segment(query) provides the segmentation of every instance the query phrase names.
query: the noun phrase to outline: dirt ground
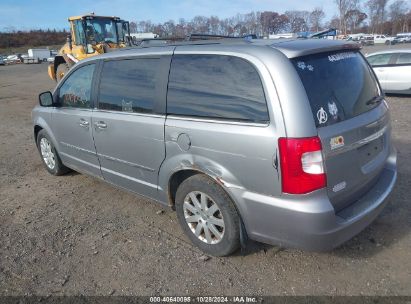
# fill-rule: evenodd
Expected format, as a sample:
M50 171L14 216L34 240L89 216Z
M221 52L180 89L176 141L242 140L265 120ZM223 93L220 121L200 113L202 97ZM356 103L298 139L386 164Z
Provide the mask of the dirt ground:
M34 143L30 112L36 103L38 92L53 89L55 84L47 77L46 64L28 65L0 66L0 295L187 295L411 295L411 209L408 191L411 187L411 97L388 97L392 113L394 143L398 150L398 181L385 210L372 225L356 237L333 251L326 253L313 253L275 247L251 242L246 250L226 258L211 258L205 262L200 251L190 244L178 225L175 213L147 200L115 188L91 177L75 173L59 177L51 176L43 167Z

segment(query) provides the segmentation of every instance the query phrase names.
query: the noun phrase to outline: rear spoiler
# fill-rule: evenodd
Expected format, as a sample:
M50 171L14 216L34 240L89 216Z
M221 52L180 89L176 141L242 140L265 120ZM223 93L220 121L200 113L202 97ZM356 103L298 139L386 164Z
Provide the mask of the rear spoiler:
M361 45L357 43L350 42L344 41L339 41L323 39L295 39L297 40L286 41L275 43L270 46L280 51L289 58L292 58L321 53L337 51L357 51L361 49Z

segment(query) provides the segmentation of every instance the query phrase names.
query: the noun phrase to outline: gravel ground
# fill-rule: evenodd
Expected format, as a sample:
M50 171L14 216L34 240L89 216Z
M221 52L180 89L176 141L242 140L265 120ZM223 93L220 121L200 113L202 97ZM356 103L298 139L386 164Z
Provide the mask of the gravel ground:
M59 177L50 176L43 167L34 143L30 113L37 100L38 92L52 89L55 84L47 77L46 64L28 65L0 66L0 212L0 295L187 295L367 295L411 295L411 211L407 189L411 189L411 97L389 96L388 100L392 113L394 143L398 150L399 174L396 186L384 211L372 225L356 237L333 251L326 253L313 253L275 247L251 242L246 250L231 257L203 259L201 252L191 245L178 225L175 213L145 199L117 189L91 177L75 173Z

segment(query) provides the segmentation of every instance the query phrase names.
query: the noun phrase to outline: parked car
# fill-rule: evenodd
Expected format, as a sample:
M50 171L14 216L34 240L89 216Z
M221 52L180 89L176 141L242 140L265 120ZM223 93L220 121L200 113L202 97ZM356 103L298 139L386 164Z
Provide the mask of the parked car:
M374 37L371 35L365 35L361 37L359 41L361 45L365 46L374 45Z
M367 55L367 59L373 68L378 78L382 88L386 93L407 94L411 94L411 49L409 50L396 50L379 52Z
M173 45L139 48L110 53L83 60L72 68L58 84L54 91L40 94L40 105L33 108L34 137L45 167L52 175L62 175L71 169L89 174L121 188L127 189L175 209L182 229L194 244L209 255L223 256L232 253L246 237L262 242L311 250L329 250L351 238L370 224L387 204L386 198L393 188L396 178L396 153L392 145L389 110L375 75L360 52L358 44L321 39L269 41L261 40L221 39L217 41L180 42Z
M410 43L411 41L411 33L398 33L396 37L396 40L400 43Z
M20 63L21 62L20 55L18 54L16 55L9 55L5 58L5 62L8 64L16 63Z
M0 57L0 65L5 65L5 62L3 57L1 55Z
M384 35L374 35L374 44L383 44L388 45L393 44L394 38L395 37L392 37Z

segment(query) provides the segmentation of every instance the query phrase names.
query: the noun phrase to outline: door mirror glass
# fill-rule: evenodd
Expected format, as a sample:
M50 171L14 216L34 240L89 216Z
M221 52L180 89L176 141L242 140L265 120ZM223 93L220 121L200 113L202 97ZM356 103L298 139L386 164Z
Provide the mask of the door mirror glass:
M53 97L51 92L49 91L48 91L41 93L39 96L39 102L41 106L45 107L49 107L53 105Z

